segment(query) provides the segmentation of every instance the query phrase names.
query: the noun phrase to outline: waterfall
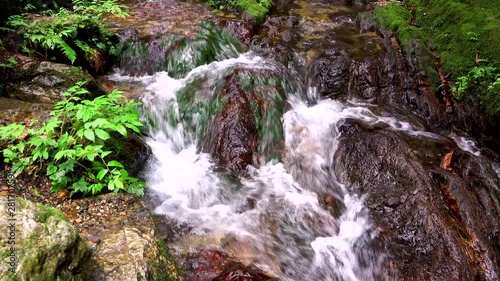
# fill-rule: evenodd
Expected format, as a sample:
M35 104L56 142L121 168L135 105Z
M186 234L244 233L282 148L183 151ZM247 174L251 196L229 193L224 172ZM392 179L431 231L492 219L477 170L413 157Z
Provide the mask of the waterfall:
M179 255L197 249L209 248L223 251L245 264L254 264L265 272L282 280L377 280L384 279L381 267L385 255L374 247L378 231L370 224L362 199L350 191L349 187L338 182L331 167L339 134L338 127L347 118L355 118L371 123L384 122L397 129L419 131L406 122L398 121L394 118L377 116L367 107L352 103L347 104L329 99L318 101L309 107L298 89L289 88L286 94L292 108L282 117L285 147L283 160L270 159L259 166L248 166L246 176L235 177L219 169L210 155L200 152L197 146L203 135L187 128L200 126L202 115L191 119L191 124L182 123L176 94L199 77L209 78L209 84L216 84L223 74L236 67L242 69L271 69L276 68L271 61L267 61L251 53L245 53L238 57L197 67L180 79L171 78L166 72L159 72L153 75L133 78L116 74L114 80L135 80L145 84L147 92L142 99L147 141L152 148L154 156L149 162L143 173L149 190L155 197L155 213L165 216L173 225L180 226L185 230L177 236L171 246ZM242 250L233 245L244 245ZM209 99L213 92L205 94ZM328 207L323 201L325 195Z

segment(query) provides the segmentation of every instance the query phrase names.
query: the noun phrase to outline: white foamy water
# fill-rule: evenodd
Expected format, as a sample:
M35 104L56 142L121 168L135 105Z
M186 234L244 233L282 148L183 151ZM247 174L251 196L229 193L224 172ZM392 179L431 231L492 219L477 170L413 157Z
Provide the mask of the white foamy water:
M471 153L477 156L481 155L480 149L478 147L476 143L473 139L457 135L457 134L452 133L448 136L453 139L459 148L463 150Z
M137 81L145 84L147 91L143 99L148 136L147 141L153 150L154 158L148 164L144 172L149 190L159 198L155 213L165 215L174 225L181 225L186 229L171 246L180 254L197 249L208 248L222 250L245 264L254 264L269 274L284 280L384 280L382 265L384 254L373 247L377 238L377 230L371 226L362 198L350 192L349 187L338 182L332 169L332 163L337 146L338 128L346 118L352 118L371 124L384 124L393 130L431 138L439 137L426 131L418 125L388 116L378 116L366 106L325 99L312 106L307 106L305 102L288 93L292 108L282 118L285 136L285 153L283 162L271 161L258 167L248 167L248 177L238 178L220 170L208 154L200 153L197 147L198 138L185 128L193 125L180 122L176 93L198 77L205 77L210 84L223 77L234 67L272 69L272 64L250 54L245 54L237 58L198 67L181 79L173 79L163 72L138 78L115 76L115 80Z

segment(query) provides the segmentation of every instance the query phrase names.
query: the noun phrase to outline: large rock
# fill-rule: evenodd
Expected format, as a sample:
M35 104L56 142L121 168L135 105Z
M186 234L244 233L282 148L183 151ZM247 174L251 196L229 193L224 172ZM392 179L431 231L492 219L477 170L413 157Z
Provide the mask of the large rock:
M222 27L226 30L232 33L235 37L237 39L243 44L248 45L251 41L253 35L254 35L257 23L254 21L242 19L226 18L216 18L212 21L218 25Z
M87 244L80 236L78 231L59 210L25 200L0 196L0 226L2 230L0 234L0 250L2 254L2 261L0 265L0 280L72 280L76 278L83 262L89 257L90 250Z
M187 256L184 261L183 266L186 271L186 280L191 281L220 281L243 280L264 281L277 279L271 277L259 270L250 266L246 266L241 263L233 261L225 254L221 252L213 250L204 250L197 253L192 253Z
M28 58L21 56L15 57L19 61L18 65L13 70L15 74L12 80L5 81L5 92L6 97L19 99L19 100L31 102L54 103L63 99L62 93L79 81L87 81L86 87L92 95L89 98L101 95L105 93L97 83L92 76L80 68L68 65Z
M163 241L158 235L155 225L155 220L151 213L145 206L142 200L134 195L121 193L117 194L108 194L92 198L78 200L65 212L71 214L69 218L78 223L82 219L89 216L95 217L91 224L80 225L82 236L86 238L93 249L92 257L85 266L85 272L82 272L82 278L86 280L118 281L155 280L183 280L176 267ZM119 213L115 213L113 209L122 209Z
M498 262L499 258L498 237L498 204L493 197L493 193L498 191L498 181L485 161L474 159L469 154L457 153L452 162L453 170L457 169L458 174L451 175L438 167L440 158L453 148L449 143L420 139L415 142L417 146L390 131L384 130L368 130L359 125L348 122L340 128L342 132L334 166L340 180L353 188L356 192L366 196L366 204L371 210L371 216L376 225L383 229L381 236L382 242L390 255L390 266L393 275L403 280L498 280L500 270ZM446 180L434 181L431 172L438 170L441 178ZM483 226L477 226L479 221L487 223ZM448 187L439 187L444 183L448 183Z
M222 105L221 111L216 113L209 121L206 132L201 144L203 151L210 153L219 160L220 164L232 171L239 172L244 171L247 165L259 163L260 159L280 158L283 141L282 125L280 118L284 112L284 100L283 81L278 72L271 70L256 70L236 69L225 77L222 90L213 96L211 100L221 101Z
M253 163L253 155L257 150L258 132L255 120L255 114L252 108L252 102L260 110L260 101L254 93L243 90L237 81L238 75L232 75L226 78L227 85L222 94L227 100L226 105L222 111L214 116L208 131L205 145L205 149L215 155L219 158L220 164L227 167L233 171L242 171L249 165Z

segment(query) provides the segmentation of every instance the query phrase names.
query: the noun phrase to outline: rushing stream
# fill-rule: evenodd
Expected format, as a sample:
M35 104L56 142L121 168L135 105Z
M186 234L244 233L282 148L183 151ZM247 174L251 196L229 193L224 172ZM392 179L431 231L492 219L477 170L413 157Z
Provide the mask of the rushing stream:
M217 77L217 73L237 65L241 68L264 68L273 66L252 54L246 53L237 58L199 67L190 72L185 79L171 79L164 71L148 77L139 78L147 85L148 94L143 99L146 110L154 120L155 128L149 128L147 142L152 147L155 158L146 169L148 187L156 192L162 201L155 211L188 228L189 232L177 241L176 250L183 251L204 247L227 250L239 260L253 263L265 271L284 280L303 280L314 277L318 280L372 280L378 273L384 255L370 248L371 241L376 235L376 230L372 229L364 211L362 199L349 192L349 188L336 181L333 171L327 169L335 151L337 133L331 132L344 118L358 118L367 122L386 122L398 129L410 130L411 125L392 118L376 116L366 107L325 99L310 108L292 92L287 94L292 103L292 108L283 116L286 150L284 163L272 160L257 167L248 167L248 176L231 180L220 173L209 155L197 152L197 139L183 128L191 124L178 123L173 125L165 119L165 105L169 104L169 111L178 108L175 95L192 77L212 72L212 77ZM316 191L328 188L336 190L336 195L344 206L339 217L335 217L320 205ZM232 243L240 243L245 249L236 248ZM307 182L307 188L303 187L298 182ZM307 167L308 171L302 171L300 167Z
M360 197L351 187L338 181L333 163L341 134L340 127L349 119L369 126L377 126L415 139L443 141L453 139L460 148L479 156L480 151L472 140L453 134L446 136L431 133L413 117L402 115L397 111L353 98L343 99L320 98L318 92L319 82L311 78L314 74L302 75L292 67L286 70L277 62L255 51L243 51L229 44L229 48L213 48L216 62L194 65L172 75L172 68L180 65L175 59L162 66L155 65L155 74L136 77L131 77L119 72L111 77L112 80L142 84L145 92L142 96L146 138L154 153L141 175L146 178L150 200L156 214L163 215L174 232L169 239L171 248L180 256L206 249L220 250L242 264L255 266L270 276L283 280L391 280L395 279L383 265L391 257L380 245L380 231L371 221L364 197ZM206 128L212 126L209 121L220 108L220 104L210 102L224 86L222 81L236 71L240 73L277 73L281 76L279 84L284 93L286 105L281 116L272 116L260 132L262 155L242 173L236 174L225 169L202 147L211 141ZM177 58L181 61L195 61L199 59L189 51L206 46L197 41ZM370 35L363 36L353 33L352 39L374 45ZM272 145L275 140L264 137L280 131L282 146ZM298 45L307 56L313 54L300 41ZM338 26L325 24L322 19L318 30ZM189 103L195 105L186 109L185 98L187 91L190 96ZM339 36L346 36L346 31L338 31ZM348 24L349 32L357 32ZM317 30L312 29L310 36L314 35Z

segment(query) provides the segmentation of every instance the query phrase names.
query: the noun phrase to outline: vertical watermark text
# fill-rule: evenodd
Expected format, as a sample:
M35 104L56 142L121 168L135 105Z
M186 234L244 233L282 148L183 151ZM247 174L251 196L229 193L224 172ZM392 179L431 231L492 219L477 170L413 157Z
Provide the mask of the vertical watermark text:
M16 213L16 205L14 185L8 185L7 202L6 200L7 220L6 229L2 230L7 232L7 252L8 254L5 261L8 266L8 272L15 274L17 266L18 260L16 245L16 220L17 222Z

